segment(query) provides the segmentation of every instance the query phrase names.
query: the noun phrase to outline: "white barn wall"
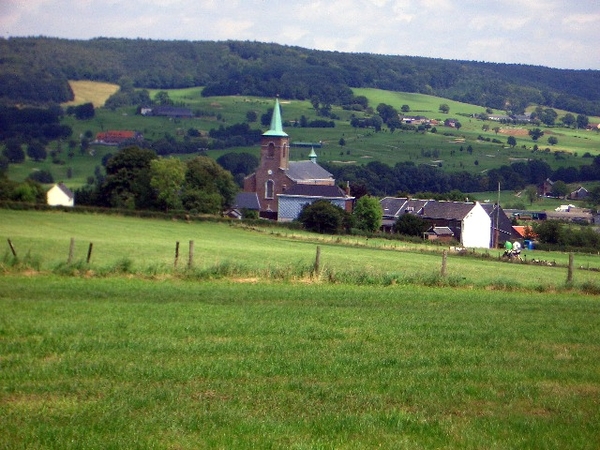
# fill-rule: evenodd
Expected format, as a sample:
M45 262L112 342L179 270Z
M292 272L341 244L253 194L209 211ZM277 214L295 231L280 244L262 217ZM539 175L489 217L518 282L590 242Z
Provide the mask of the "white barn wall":
M480 204L477 202L471 211L467 214L463 220L461 236L461 243L464 247L471 248L490 248L491 236L491 220L489 216Z

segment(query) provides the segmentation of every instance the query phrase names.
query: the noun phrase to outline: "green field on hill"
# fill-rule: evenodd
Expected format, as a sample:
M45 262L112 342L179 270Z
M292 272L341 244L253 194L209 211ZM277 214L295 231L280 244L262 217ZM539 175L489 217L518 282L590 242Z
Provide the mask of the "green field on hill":
M525 259L536 259L556 263L556 267L528 264L512 264L500 261L501 250L479 250L468 256L450 253L448 257L448 280L440 280L441 252L448 247L351 236L328 236L275 227L246 227L235 221L227 223L192 222L79 213L0 210L2 238L11 240L21 262L40 272L55 271L59 273L102 274L117 272L136 274L141 276L217 278L231 276L257 279L314 280L311 274L318 245L321 252L320 281L385 284L419 284L442 283L486 289L490 287L547 291L566 288L568 254L533 250L522 253ZM593 254L576 254L575 261L577 268L574 278L576 288L585 288L600 283L600 256ZM194 242L194 270L186 274L190 241ZM180 259L177 271L173 271L176 242L180 242ZM4 267L10 267L11 257L8 245L4 244ZM67 266L71 237L76 241L71 266ZM89 265L85 264L89 243L93 243L93 254Z
M556 127L545 130L546 134L538 141L539 151L533 152L534 143L527 135L527 127L504 127L495 122L478 120L466 116L483 112L483 108L432 96L384 91L372 89L355 89L355 95L365 95L374 109L380 103L390 104L399 110L404 103L410 106L412 113L443 121L447 117L458 119L463 126L458 130L437 125L437 133L395 130L394 134L385 129L377 134L371 129L355 129L349 124L352 114L363 115L333 107L332 112L339 117L334 128L301 128L290 125L285 128L293 142L323 142L323 147L317 150L319 160L339 164L365 164L371 161L379 161L392 166L398 162L408 161L435 166L447 171L467 171L473 173L482 173L493 168L534 157L544 160L554 169L564 166L579 167L592 161L582 156L587 153L593 156L600 154L600 133ZM259 117L273 106L273 99L243 96L221 97L201 97L201 87L168 91L170 98L177 104L202 112L202 116L191 119L171 119L164 117L145 117L135 114L135 108L122 108L112 111L101 108L96 110L96 116L88 121L78 121L71 117L65 118L63 122L73 127L75 140L89 130L94 135L98 132L108 130L138 130L149 140L157 140L167 135L182 140L190 127L207 134L212 128L245 122L247 111L256 111ZM76 152L68 158L63 144L63 165L30 161L10 166L9 177L22 181L31 171L44 169L50 171L56 181L65 181L72 187L82 186L100 163L103 155L117 150L110 147L93 146L94 154ZM318 118L309 101L281 100L283 120L293 123L305 115L310 121ZM246 152L258 155L258 146L209 151L209 156L216 158L227 152ZM296 160L307 159L309 149L292 148L290 157ZM506 146L508 134L516 135L517 145L514 149ZM441 114L438 109L443 102L450 106L449 114ZM551 135L558 138L559 143L553 147L548 144L546 139ZM260 121L250 124L252 128L265 130ZM497 134L492 130L499 125L503 130ZM600 122L600 118L590 118L591 122ZM483 131L483 125L488 125L491 130ZM346 142L344 146L338 145L341 138ZM48 150L56 150L54 142ZM467 152L469 145L473 149L472 153ZM71 178L66 177L70 168ZM479 136L491 142L479 140ZM158 91L151 91L152 97Z

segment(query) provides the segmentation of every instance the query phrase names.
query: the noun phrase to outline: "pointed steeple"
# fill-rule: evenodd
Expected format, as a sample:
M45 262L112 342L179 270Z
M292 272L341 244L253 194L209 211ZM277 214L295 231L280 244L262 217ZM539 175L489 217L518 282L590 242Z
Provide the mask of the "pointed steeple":
M263 136L287 137L288 135L283 131L280 106L277 97L276 99L275 106L273 112L270 128L267 132L263 133Z
M314 149L312 146L310 154L308 156L309 160L314 163L316 163L317 157L317 155Z

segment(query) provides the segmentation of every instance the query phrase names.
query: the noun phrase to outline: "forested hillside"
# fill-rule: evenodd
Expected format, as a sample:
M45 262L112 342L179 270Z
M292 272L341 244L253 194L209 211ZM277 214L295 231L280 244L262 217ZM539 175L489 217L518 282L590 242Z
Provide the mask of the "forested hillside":
M350 88L370 87L388 90L430 94L520 114L528 104L537 104L588 115L600 115L600 71L566 70L533 66L447 60L417 57L329 52L266 43L233 41L219 42L163 41L99 38L85 41L39 37L0 39L0 101L6 104L46 104L70 100L73 94L66 80L95 80L131 85L135 87L167 89L206 85L203 95L233 95L237 94L296 99L318 98L320 102L341 105L348 103L353 95Z

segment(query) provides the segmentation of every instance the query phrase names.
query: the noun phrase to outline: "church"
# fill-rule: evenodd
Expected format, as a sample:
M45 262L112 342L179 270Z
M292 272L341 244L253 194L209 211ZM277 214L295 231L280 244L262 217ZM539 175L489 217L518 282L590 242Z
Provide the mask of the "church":
M255 172L244 179L244 194L255 193L260 217L280 221L290 221L296 219L304 205L318 200L325 199L351 213L354 199L337 186L332 174L316 163L317 156L313 148L307 161L290 161L290 137L283 131L281 111L278 99L276 99L269 130L262 134L260 160L259 166Z

